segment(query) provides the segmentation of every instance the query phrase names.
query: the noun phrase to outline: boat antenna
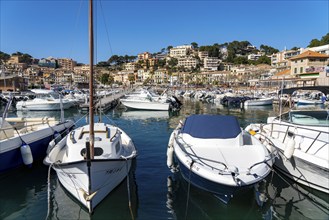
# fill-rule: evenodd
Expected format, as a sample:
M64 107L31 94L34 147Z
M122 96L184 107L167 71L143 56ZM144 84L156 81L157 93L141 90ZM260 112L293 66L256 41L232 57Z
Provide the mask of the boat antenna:
M89 144L90 154L90 159L94 159L94 118L93 103L94 105L93 96L94 92L93 85L93 69L94 53L93 55L94 49L93 28L93 4L92 0L90 0L89 3L89 53L90 57L89 78L89 140L90 146Z
M279 96L279 118L280 122L281 120L282 115L281 117L282 114L282 99L283 93L284 81L284 77L282 77L281 93L281 96Z

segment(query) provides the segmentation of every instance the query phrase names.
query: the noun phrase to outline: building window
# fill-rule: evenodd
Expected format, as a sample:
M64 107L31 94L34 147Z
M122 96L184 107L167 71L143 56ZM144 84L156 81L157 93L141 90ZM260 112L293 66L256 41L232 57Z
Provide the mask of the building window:
M297 68L294 68L294 72L296 75L297 71Z
M303 67L300 67L300 73L303 73Z
M303 62L303 59L301 59L301 62Z

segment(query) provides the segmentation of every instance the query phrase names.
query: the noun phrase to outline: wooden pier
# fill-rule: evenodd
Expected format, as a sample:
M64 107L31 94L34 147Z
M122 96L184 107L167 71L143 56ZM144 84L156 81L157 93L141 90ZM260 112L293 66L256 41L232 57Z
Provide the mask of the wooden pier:
M95 110L98 111L101 109L102 111L106 111L113 108L119 104L119 99L125 95L128 91L124 91L122 92L105 96L98 98L96 102L95 103ZM85 112L89 111L89 103L82 103L84 104L80 104L79 107L81 111Z

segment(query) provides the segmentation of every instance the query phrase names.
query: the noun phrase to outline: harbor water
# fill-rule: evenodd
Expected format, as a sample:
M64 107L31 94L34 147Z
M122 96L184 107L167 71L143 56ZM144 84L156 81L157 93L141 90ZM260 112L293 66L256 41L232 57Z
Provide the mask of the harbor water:
M228 108L212 103L204 103L192 100L184 100L182 110L178 113L171 114L167 112L139 111L128 111L122 108L116 108L101 115L102 122L115 124L124 130L133 140L138 150L138 154L128 178L126 179L100 203L91 216L66 192L60 184L54 171L49 172L48 168L41 161L30 168L24 167L11 171L0 176L0 219L140 219L256 219L329 219L329 200L328 195L297 185L274 170L262 183L242 194L238 194L226 205L209 193L189 185L178 173L172 173L166 166L166 154L169 136L180 120L191 114L219 114L236 116L244 129L249 123L266 122L266 117L278 115L279 111L277 106L247 108L249 109ZM77 108L65 110L65 119L74 119L77 127L86 124L88 116L77 109ZM9 116L28 117L42 117L47 116L59 118L61 113L57 111L43 112L10 112Z

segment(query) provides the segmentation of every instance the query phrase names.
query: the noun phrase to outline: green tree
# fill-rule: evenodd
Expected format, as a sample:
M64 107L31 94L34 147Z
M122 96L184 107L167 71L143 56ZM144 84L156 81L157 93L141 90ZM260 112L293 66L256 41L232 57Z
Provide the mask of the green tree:
M279 50L274 48L270 46L265 45L261 44L263 45L260 45L260 50L266 54L264 55L270 55L276 53L280 52L279 51Z
M173 46L169 45L171 46L167 46L166 51L167 49L168 54L169 53L171 48L173 48Z
M108 80L108 84L111 85L114 83L114 77L111 75L109 75Z
M25 53L17 52L15 53L13 53L12 56L18 56L21 60L22 63L31 64L32 62L32 58L34 58L30 55Z
M247 55L250 51L246 48L249 46L251 46L250 42L246 41L234 41L227 44L227 51L228 55L226 61L229 62L237 62L233 60L237 57L237 54L242 55Z
M165 67L166 63L166 60L164 59L162 60L158 60L158 66L162 68Z
M171 58L168 62L168 65L171 67L177 66L178 62L179 61L175 58Z
M10 55L1 51L0 52L0 65L1 63L5 63L10 59Z
M329 33L326 34L326 35L322 37L320 43L321 41L321 45L324 45L329 44Z
M95 66L100 67L108 67L110 64L109 63L105 61L102 61L96 64L98 65Z
M101 75L100 78L100 82L103 84L108 84L109 80L109 74L107 73L105 73Z
M270 65L271 63L271 59L269 57L265 56L263 56L259 57L259 58L256 62L256 64L266 64Z
M301 47L295 47L297 46L293 47L289 50L297 50Z
M191 45L192 45L194 49L198 49L198 44L196 42L192 42Z
M135 75L133 73L129 73L128 75L128 79L132 85L135 81Z
M312 39L309 44L308 47L316 47L321 45L321 42L317 39Z
M248 64L248 60L247 57L243 56L237 56L239 57L235 57L233 61L234 64Z

